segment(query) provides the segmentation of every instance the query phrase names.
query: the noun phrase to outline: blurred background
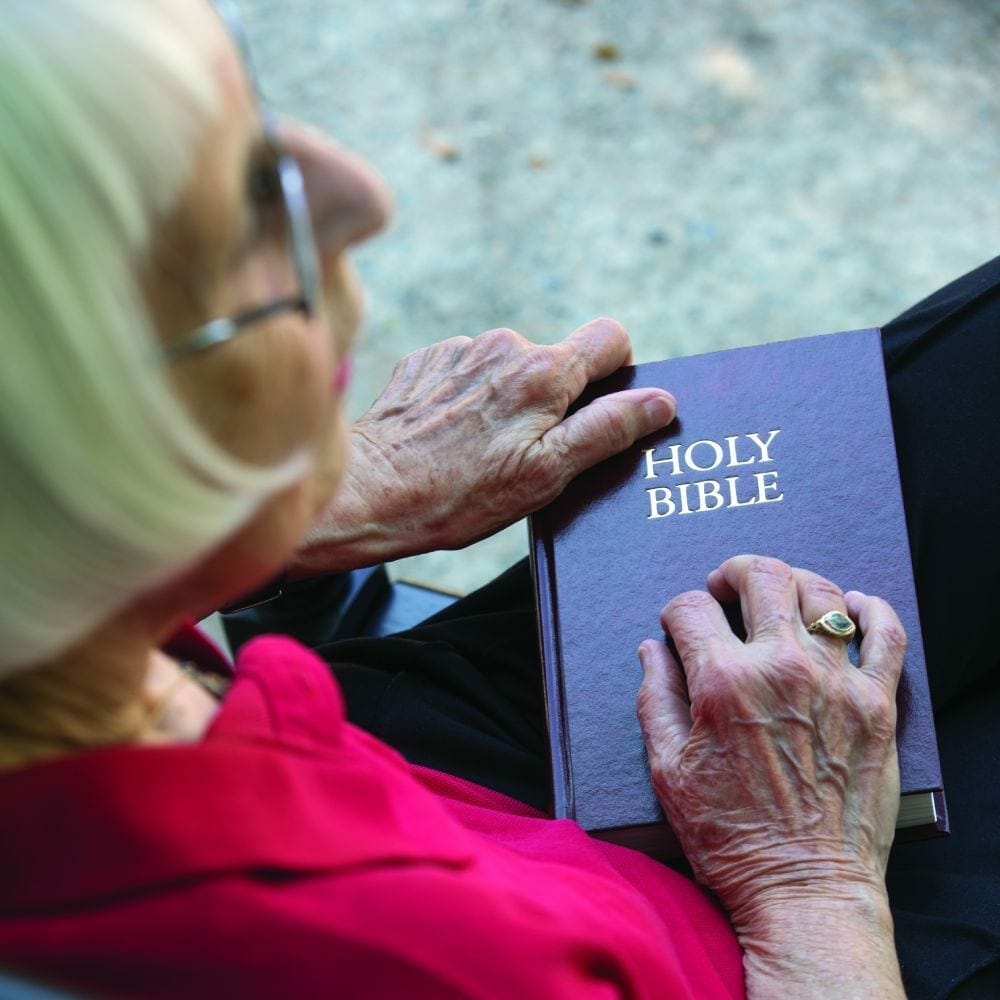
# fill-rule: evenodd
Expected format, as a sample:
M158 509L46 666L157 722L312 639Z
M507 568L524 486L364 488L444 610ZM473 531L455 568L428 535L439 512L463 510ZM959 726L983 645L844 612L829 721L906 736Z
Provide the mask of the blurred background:
M312 122L378 165L397 196L394 226L356 255L370 303L350 405L356 415L372 402L404 352L446 337L506 325L537 341L552 342L595 315L610 314L629 327L638 361L883 323L939 286L997 253L1000 240L1000 73L1000 0L349 0L240 0L265 93L280 112ZM465 593L528 551L524 523L461 553L437 553L398 563L393 573Z

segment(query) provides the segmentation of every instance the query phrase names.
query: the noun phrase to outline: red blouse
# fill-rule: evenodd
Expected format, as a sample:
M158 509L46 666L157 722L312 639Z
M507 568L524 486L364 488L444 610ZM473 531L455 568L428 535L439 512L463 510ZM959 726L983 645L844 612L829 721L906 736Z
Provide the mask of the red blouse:
M517 801L451 776L409 765L394 751L345 721L341 693L323 662L291 640L269 636L248 644L238 658L236 680L200 744L100 749L0 773L0 965L115 997L274 997L479 998L742 997L741 951L724 915L694 883L639 854L593 840L570 821L553 821Z

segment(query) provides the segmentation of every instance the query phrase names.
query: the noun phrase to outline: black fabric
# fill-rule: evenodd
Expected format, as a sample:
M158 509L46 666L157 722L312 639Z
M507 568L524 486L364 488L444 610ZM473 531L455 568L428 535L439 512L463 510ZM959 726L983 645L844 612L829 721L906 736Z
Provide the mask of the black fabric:
M1000 973L1000 832L997 825L1000 818L1000 743L996 735L1000 716L1000 691L976 693L937 717L939 747L953 833L944 839L894 845L886 880L894 917L898 953L909 998L948 997L950 989L975 970L991 965Z
M966 987L965 996L995 996L1000 958L1000 679L995 631L998 618L1000 451L997 440L996 397L1000 367L1000 257L945 287L886 326L883 333L890 397L945 786L953 834L948 839L895 845L887 877L896 928L897 948L909 997L943 998L976 969L984 970Z
M890 861L888 882L904 979L910 1000L984 995L997 984L1000 953L1000 737L1000 704L995 637L1000 539L996 524L1000 465L993 397L1000 365L1000 260L996 259L939 291L882 329L903 491L953 835L949 839L896 845ZM352 640L320 648L345 690L349 718L403 753L409 760L469 779L545 809L550 797L533 590L526 561L491 583L415 629L387 639Z
M345 694L348 718L401 752L408 760L471 780L544 810L549 806L548 754L533 587L526 559L491 582L410 631L387 637L349 640L320 647L318 651L331 664Z
M991 632L1000 617L997 608L1000 531L997 524L1000 470L996 392L1000 389L1000 257L928 297L882 329L891 405L923 634L935 708L947 707L976 679L996 674L998 654Z

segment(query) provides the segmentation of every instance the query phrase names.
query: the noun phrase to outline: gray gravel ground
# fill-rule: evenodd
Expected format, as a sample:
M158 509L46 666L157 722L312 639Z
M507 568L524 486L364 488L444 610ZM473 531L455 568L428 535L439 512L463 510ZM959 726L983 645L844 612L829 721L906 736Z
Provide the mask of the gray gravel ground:
M633 0L241 0L264 89L281 110L324 128L381 167L397 197L397 216L391 231L360 251L357 263L372 300L352 403L359 413L385 383L394 361L408 350L448 336L508 325L537 341L554 341L596 314L611 314L629 326L639 361L883 322L936 287L996 253L1000 226L1000 111L996 83L1000 66L1000 3L995 0ZM400 563L397 573L468 591L527 550L522 524L461 554L441 553Z

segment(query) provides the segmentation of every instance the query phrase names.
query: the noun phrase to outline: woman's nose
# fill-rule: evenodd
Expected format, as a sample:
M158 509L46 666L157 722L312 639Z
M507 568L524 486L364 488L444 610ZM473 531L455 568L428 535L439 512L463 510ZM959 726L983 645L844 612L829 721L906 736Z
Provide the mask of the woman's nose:
M385 183L375 170L358 157L341 148L326 136L296 122L282 122L280 131L285 148L296 160L302 173L315 236L322 263L327 265L346 249L379 231L387 223L391 209L391 199Z

